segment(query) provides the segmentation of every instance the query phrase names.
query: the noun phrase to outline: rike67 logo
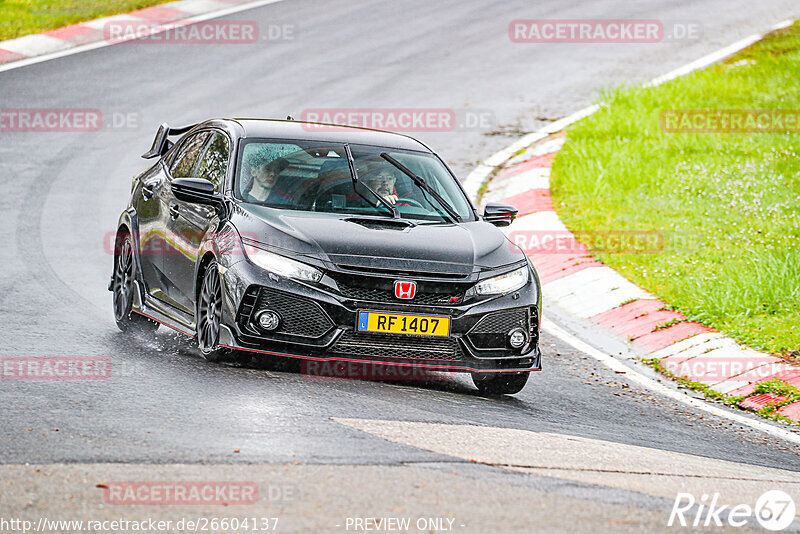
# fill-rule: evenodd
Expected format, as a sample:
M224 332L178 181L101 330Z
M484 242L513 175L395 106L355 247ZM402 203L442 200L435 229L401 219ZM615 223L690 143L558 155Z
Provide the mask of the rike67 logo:
M796 509L794 501L786 492L779 490L771 490L763 493L757 500L754 507L747 504L740 504L733 506L720 504L718 492L711 495L703 494L699 500L693 495L688 493L678 493L673 505L667 526L696 527L742 527L748 525L753 526L753 518L762 528L772 531L777 531L785 529L791 525L795 519Z

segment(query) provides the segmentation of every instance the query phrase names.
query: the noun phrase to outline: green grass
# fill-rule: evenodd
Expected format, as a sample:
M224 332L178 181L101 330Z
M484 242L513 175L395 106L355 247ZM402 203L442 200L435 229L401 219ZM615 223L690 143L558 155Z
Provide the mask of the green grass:
M681 386L703 394L708 399L718 401L729 406L736 406L747 397L741 396L730 396L724 395L712 389L707 385L700 382L694 381L682 376L677 376L662 365L660 359L656 358L640 360L651 367L669 379L677 383Z
M800 347L800 133L665 133L659 124L662 112L674 109L800 109L800 91L796 90L800 72L800 24L773 34L723 63L654 88L620 88L603 94L600 111L570 128L567 142L553 164L552 191L557 212L572 231L655 231L664 234L664 248L653 254L596 254L599 259L670 304L687 317L724 332L740 342L771 353L796 354Z
M0 40L10 39L29 34L50 30L69 25L111 15L127 12L162 3L166 0L5 0L0 0Z
M795 426L800 425L800 421L792 419L777 412L782 407L800 400L800 392L797 388L778 379L773 379L757 384L755 390L749 396L765 393L770 393L774 395L782 395L786 397L784 401L777 403L770 403L757 412L760 416ZM675 375L661 364L661 360L657 358L648 359L640 358L642 362L651 367L667 378L679 384L680 386L703 394L706 399L716 401L732 407L740 407L739 405L747 396L731 396L720 393L712 389L707 385L700 382L693 381L685 377Z

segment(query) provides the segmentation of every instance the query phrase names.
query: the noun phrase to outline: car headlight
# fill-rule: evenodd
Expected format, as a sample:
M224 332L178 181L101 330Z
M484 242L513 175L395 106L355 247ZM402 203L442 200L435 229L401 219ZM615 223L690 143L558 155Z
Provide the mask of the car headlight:
M322 278L323 274L321 271L307 264L261 249L250 246L245 248L248 259L258 266L270 272L290 278L308 281L317 282Z
M511 272L485 280L476 284L475 289L476 294L481 295L505 294L521 288L529 282L529 267L526 265Z

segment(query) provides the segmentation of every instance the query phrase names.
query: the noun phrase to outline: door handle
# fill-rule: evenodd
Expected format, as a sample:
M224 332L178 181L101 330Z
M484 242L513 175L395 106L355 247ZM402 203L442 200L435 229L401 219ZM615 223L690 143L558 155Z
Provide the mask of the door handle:
M178 217L180 212L178 204L171 204L169 208L170 216L171 219L174 220Z
M144 184L142 187L142 195L144 200L146 201L153 197L154 193L154 189L153 188L155 184Z

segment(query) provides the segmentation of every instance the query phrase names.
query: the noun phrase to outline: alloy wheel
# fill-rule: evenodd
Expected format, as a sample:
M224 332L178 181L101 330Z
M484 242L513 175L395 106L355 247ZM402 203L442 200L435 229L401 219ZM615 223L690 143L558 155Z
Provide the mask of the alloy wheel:
M118 322L123 321L130 314L133 289L133 252L130 238L126 235L118 255L116 267L114 272L113 293L113 306L115 318Z
M205 355L209 355L218 349L219 333L221 321L222 301L221 283L216 262L208 266L204 276L198 306L198 316L197 329L198 341L201 352Z

